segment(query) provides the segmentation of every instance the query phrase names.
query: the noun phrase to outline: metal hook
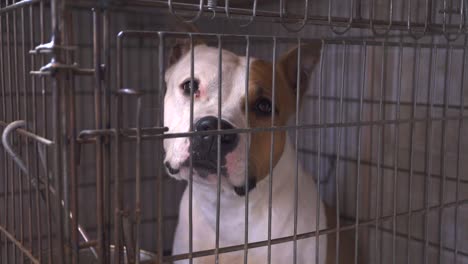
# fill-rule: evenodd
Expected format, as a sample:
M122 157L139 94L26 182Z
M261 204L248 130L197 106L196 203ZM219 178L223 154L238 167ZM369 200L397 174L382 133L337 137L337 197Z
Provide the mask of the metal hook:
M426 18L424 24L424 28L422 34L419 36L416 35L413 31L411 27L411 4L412 0L408 0L408 6L407 21L407 30L409 34L413 39L417 40L426 35L428 29L429 19L429 0L426 0Z
M216 16L216 10L217 4L217 0L207 0L207 4L208 10L212 11L212 15L210 19L214 19ZM227 1L229 0L225 0ZM229 19L229 16L228 17Z
M389 23L387 26L387 27L383 33L379 33L375 28L374 20L375 10L375 0L372 1L372 2L370 19L369 21L373 34L377 36L387 36L390 31L393 24L393 0L390 0L389 17Z
M246 27L252 23L255 19L257 10L257 0L254 0L253 6L252 9L252 14L248 22L244 24L241 24L240 27Z
M457 13L447 7L447 2L448 1L444 0L442 13L443 11L443 16L442 31L444 36L448 42L455 41L463 32L463 27L465 22L464 5L464 0L460 0L460 9L459 13L460 17L460 21L458 31L455 33L453 33L454 37L451 37L451 33L447 31L447 13L450 13L450 16L452 16L451 13Z
M28 170L25 164L21 159L18 154L14 151L10 144L10 139L9 141L10 134L16 130L17 129L25 126L26 122L23 120L19 120L12 122L6 126L2 134L2 143L5 149L24 174L29 175Z
M240 24L237 26L242 27L246 27L251 24L254 20L256 16L257 8L257 0L254 0L252 5L252 14L247 22L243 24ZM230 11L230 7L229 0L225 0L224 11L228 22L232 22L233 20Z
M18 120L12 122L6 126L2 134L1 140L4 148L21 170L24 174L30 178L29 170L26 165L16 152L12 149L10 138L10 134L18 129L26 126L26 121L22 120ZM78 225L78 230L84 241L87 242L89 241L87 234L81 225ZM42 196L44 199L44 192L45 190L41 188L34 178L30 179L32 185L36 187L40 190ZM53 144L49 140L41 138L35 135L33 138L37 139L39 143L40 142L49 145ZM41 156L41 151L39 151L39 157L43 166L46 171L46 175L48 175L45 162ZM91 250L96 259L98 256L96 250L91 246ZM56 192L51 186L49 190L52 194L56 195ZM71 211L69 214L70 219L73 217ZM64 205L63 199L61 202L62 206ZM48 181L49 179L45 179Z
M201 15L203 12L203 0L200 0L199 5L199 10L198 10L196 15L192 18L187 20L184 19L174 11L172 0L168 0L168 5L170 13L179 19L187 23L192 23L199 19Z
M302 20L299 24L299 27L297 28L293 28L286 26L286 25L283 21L284 8L283 7L281 3L280 12L280 23L287 31L296 33L300 31L304 28L306 24L308 19L309 1L307 0L305 0L304 5L304 16Z
M345 29L341 31L335 29L335 28L332 24L331 12L332 6L332 0L329 0L328 15L328 22L330 30L335 34L340 35L342 35L349 31L351 28L354 21L353 13L354 7L354 0L351 1L350 13L350 17L349 18L348 23Z

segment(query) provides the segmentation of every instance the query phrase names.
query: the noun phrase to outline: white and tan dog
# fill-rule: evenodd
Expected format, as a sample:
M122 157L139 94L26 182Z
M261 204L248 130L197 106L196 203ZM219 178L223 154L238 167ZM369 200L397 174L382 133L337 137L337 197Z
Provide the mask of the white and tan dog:
M273 150L270 149L272 132L264 131L252 133L248 143L248 133L226 134L221 137L221 155L219 239L219 247L244 244L246 165L248 172L249 210L248 243L268 240L269 200L270 153L273 152L271 239L294 235L294 217L296 155L285 131L275 131ZM297 70L297 49L293 49L281 57L276 66L276 104L272 110L272 62L251 58L249 67L248 94L245 93L247 59L226 50L222 50L222 72L221 129L271 127L271 111L275 112L275 126L285 126L296 110L297 71L301 70L300 97L307 88L308 78L320 59L321 42L301 46L301 68ZM218 129L218 78L219 50L200 43L194 47L194 79L191 87L191 57L189 44L179 43L172 52L171 63L165 75L167 87L164 105L164 121L170 133L186 132L190 131L190 90L193 89L194 99L193 128L197 131L214 130ZM172 138L164 141L166 167L169 174L176 179L189 180L189 169L190 143L193 153L193 252L215 248L217 195L217 136L197 135L191 140L187 138ZM320 210L319 229L327 228L327 217L324 204L316 198L317 187L312 177L298 167L298 207L297 234L316 231L317 210ZM189 253L189 195L187 187L183 195L173 249L173 254ZM297 241L297 264L316 263L316 237ZM293 263L293 242L271 245L271 263L281 264ZM248 250L248 263L268 263L266 246ZM319 236L319 263L330 263L330 244L325 236ZM231 263L235 264L244 263L244 251L219 254L221 264ZM214 263L214 256L194 258L193 263ZM248 125L245 110L246 102L248 106ZM246 160L247 147L250 160Z

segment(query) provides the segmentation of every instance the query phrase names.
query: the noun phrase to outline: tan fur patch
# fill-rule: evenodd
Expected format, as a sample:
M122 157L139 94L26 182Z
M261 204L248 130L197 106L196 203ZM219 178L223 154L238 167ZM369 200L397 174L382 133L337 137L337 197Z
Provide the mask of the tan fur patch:
M286 138L286 131L279 131L273 132L267 131L265 132L259 132L251 133L251 138L249 168L249 174L254 177L259 181L270 174L270 153L273 153L272 166L274 167L283 153L284 146ZM249 125L253 128L267 128L272 126L271 116L260 115L254 111L255 103L259 98L264 97L272 100L273 94L273 88L272 84L273 76L273 68L272 63L260 60L255 60L250 65L248 98L249 110ZM295 113L295 94L293 89L289 85L285 78L285 74L277 66L276 70L275 91L275 111L274 126L284 126L291 114ZM241 106L245 111L245 97ZM273 151L271 148L271 142L273 133Z
M273 90L272 79L273 81L273 67L272 63L261 60L255 60L250 63L248 100L249 110L248 114L249 118L249 126L253 128L261 127L266 128L274 126L285 126L290 116L294 114L296 110L296 95L298 91L301 98L302 98L307 88L308 80L311 72L320 59L321 46L321 42L315 42L300 46L301 55L300 68L298 69L298 63L299 47L294 48L284 54L278 61L275 68L275 118L272 124L271 115L261 115L254 111L254 107L258 98L265 97L272 100ZM275 167L283 152L287 134L286 131L278 131L274 132L268 131L251 133L251 139L249 165L249 173L250 177L254 177L259 181L270 174L270 155L273 154L271 161L273 167ZM242 101L241 109L245 112L245 97ZM300 75L299 83L297 77L298 71ZM273 134L273 147L271 146L272 138Z

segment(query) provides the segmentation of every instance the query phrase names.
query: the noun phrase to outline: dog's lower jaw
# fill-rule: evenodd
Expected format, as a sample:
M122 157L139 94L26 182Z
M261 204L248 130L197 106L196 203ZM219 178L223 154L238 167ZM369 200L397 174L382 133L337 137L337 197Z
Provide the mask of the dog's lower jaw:
M272 238L284 237L293 235L294 219L295 152L288 141L281 158L273 170L272 188L273 200L269 202L269 178L265 177L249 195L249 205L248 225L249 243L267 240L269 216L269 206L272 206L271 224ZM216 188L201 187L195 184L193 190L192 208L193 230L193 251L212 249L215 247L217 216L217 195ZM243 244L245 240L244 234L245 228L245 198L238 195L229 195L222 193L220 198L219 241L221 247ZM310 232L315 231L317 207L320 203L320 229L326 228L326 220L323 203L316 199L316 187L311 176L306 174L299 168L299 174L298 233ZM189 204L188 193L186 189L181 203L179 220L173 249L175 254L188 252L189 217L188 212ZM298 241L297 246L298 258L297 264L309 263L315 259L315 247L316 237ZM292 242L280 245L273 245L272 250L272 263L275 264L292 262ZM267 263L267 247L249 249L249 263ZM243 251L220 254L220 263L243 263ZM319 240L319 252L321 261L326 254L327 247L326 238L322 236ZM212 258L196 258L193 263L214 263Z

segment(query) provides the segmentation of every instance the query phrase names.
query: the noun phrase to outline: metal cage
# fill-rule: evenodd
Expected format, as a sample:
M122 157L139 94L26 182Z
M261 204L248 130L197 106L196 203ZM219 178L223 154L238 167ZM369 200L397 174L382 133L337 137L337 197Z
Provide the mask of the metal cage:
M467 0L424 0L274 1L82 0L1 0L0 6L0 130L3 139L0 148L0 263L169 263L187 258L191 263L200 257L238 251L247 255L251 248L267 247L271 251L272 245L320 236L332 237L340 247L340 237L352 235L354 258L346 263L468 263L468 133ZM214 47L230 50L243 56L274 60L279 52L299 44L319 40L323 45L319 65L313 74L301 108L297 107L293 125L211 132L219 137L224 134L288 131L302 166L316 178L318 196L337 212L336 227L284 237L227 246L216 245L213 249L172 255L171 247L178 216L178 204L183 191L192 186L170 179L163 169L163 139L177 137L193 137L200 132L168 133L163 121L165 83L164 74L170 49L176 38L204 39ZM171 28L175 18L198 26L203 34Z

